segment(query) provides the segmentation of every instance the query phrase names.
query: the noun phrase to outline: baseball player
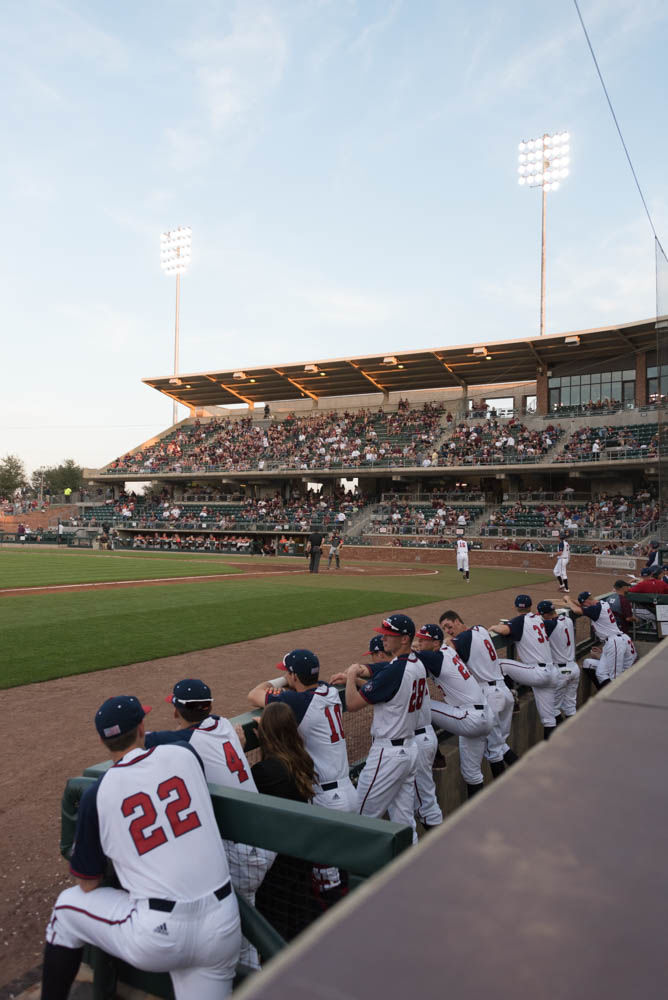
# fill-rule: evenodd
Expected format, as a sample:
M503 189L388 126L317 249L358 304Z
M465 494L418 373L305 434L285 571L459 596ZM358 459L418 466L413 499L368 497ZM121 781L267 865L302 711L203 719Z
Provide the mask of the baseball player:
M343 546L343 540L338 532L334 532L331 538L328 559L328 569L331 569L332 559L335 559L336 569L340 569L340 557Z
M555 708L566 719L572 717L576 712L580 670L575 659L576 652L575 631L571 617L565 614L557 614L554 604L548 600L543 600L537 604L537 612L542 616L548 638L553 661L558 672L557 685L555 695Z
M414 791L417 761L417 747L415 741L416 720L427 690L427 680L425 668L411 648L415 633L415 625L407 615L393 614L385 618L377 631L383 638L388 665L371 676L371 668L364 664L352 664L346 672L346 708L355 713L370 704L374 707L371 731L373 741L358 782L358 813L381 818L387 812L392 820L412 827L414 844L417 840L414 813Z
M173 744L144 749L144 709L135 696L116 696L104 702L94 717L97 730L114 764L81 798L70 868L77 884L60 893L47 928L42 987L42 1000L65 1000L76 976L84 943L90 943L142 970L170 972L176 1000L216 1000L231 993L241 939L238 907L201 762L190 746ZM101 886L108 859L112 861L123 890Z
M559 582L559 590L569 594L568 581L568 564L570 557L570 544L568 540L567 533L561 532L559 537L558 552L558 557L553 572Z
M426 627L421 629L417 639L418 655L445 697L446 702L432 701L431 710L432 725L459 736L460 769L467 787L467 794L469 798L478 792L484 783L481 764L491 730L496 726L500 737L499 722L481 687L453 648L443 642L443 633L439 626L429 626L429 638Z
M438 744L431 717L432 702L428 690L425 690L424 697L416 717L415 739L418 752L415 785L415 812L426 831L443 823L443 815L437 799L433 770ZM423 638L440 638L440 644L443 640L443 632L436 625L423 625L416 635L417 643Z
M212 695L209 686L200 679L185 679L176 683L166 701L174 706L174 715L178 728L174 731L156 731L145 733L145 748L177 742L188 742L202 760L206 779L209 783L258 794L257 788L248 762L236 731L228 719L212 714ZM222 839L233 886L251 905L255 905L255 894L276 857L274 852L253 846ZM259 968L259 959L255 948L243 937L240 961L251 968Z
M456 552L457 568L458 572L464 573L464 578L467 583L470 583L469 562L469 546L467 541L462 537L457 539L456 548Z
M606 600L596 601L588 590L578 594L578 605L568 598L564 599L576 616L584 616L590 619L592 630L602 644L599 658L590 657L584 660L583 667L590 675L598 688L605 686L631 666L637 658L637 653L631 639L620 631L615 616Z
M496 713L500 724L488 736L485 754L494 777L499 776L508 767L517 761L518 757L508 744L511 729L514 701L512 693L506 684L500 665L500 660L488 631L482 626L467 627L455 610L448 610L440 616L439 623L445 631L458 655L464 662L487 696L489 703ZM500 739L494 738L500 732Z
M556 713L555 694L558 676L553 663L548 638L542 618L531 611L532 601L530 595L520 594L515 599L515 606L519 613L513 619L500 622L494 629L498 634L508 636L514 641L518 660L502 659L500 665L503 672L519 683L532 687L537 710L544 728L544 739L548 739L556 726Z

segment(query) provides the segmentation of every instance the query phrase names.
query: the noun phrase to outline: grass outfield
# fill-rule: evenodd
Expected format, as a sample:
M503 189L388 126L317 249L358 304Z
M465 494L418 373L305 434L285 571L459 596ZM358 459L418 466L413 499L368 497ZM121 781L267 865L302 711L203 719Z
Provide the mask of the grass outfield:
M2 637L2 665L0 689L257 638L279 633L463 596L464 588L455 568L440 566L437 575L420 577L337 577L335 573L314 576L244 577L199 583L35 595L8 596L0 599L0 633ZM522 570L477 569L465 593L469 596L520 585L526 587L527 577ZM550 580L549 574L532 576L532 583ZM170 564L169 576L177 575Z
M218 573L236 573L240 571L231 561L215 555L127 552L105 552L68 550L0 549L0 588L29 587L151 579L171 577L208 575Z

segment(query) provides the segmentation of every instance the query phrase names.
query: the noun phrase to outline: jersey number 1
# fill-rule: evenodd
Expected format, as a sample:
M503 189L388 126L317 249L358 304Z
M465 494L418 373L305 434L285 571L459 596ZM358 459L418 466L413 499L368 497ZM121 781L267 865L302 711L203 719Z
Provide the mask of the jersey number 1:
M334 705L334 719L332 715L332 711L328 705L325 709L325 715L328 721L331 735L331 743L336 743L345 738L342 720L342 714L341 705Z
M162 826L158 826L147 836L144 830L153 826L157 818L156 810L150 796L144 792L138 792L124 800L121 807L124 817L130 816L140 808L141 812L130 824L129 831L138 853L140 856L166 843L168 838ZM191 804L191 797L182 778L175 776L164 781L158 786L157 793L160 800L168 800L173 792L177 793L176 798L171 800L166 807L166 817L176 838L202 825L195 809L182 816Z

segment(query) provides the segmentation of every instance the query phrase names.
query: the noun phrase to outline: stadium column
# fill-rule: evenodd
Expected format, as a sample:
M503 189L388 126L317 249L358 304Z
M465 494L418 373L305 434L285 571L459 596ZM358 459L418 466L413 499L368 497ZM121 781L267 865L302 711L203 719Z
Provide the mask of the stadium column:
M636 355L635 376L635 400L636 406L643 406L647 404L647 366L646 362L647 358L646 352L640 352Z
M549 396L548 395L548 378L546 372L537 371L536 378L536 411L538 415L546 415L548 411Z

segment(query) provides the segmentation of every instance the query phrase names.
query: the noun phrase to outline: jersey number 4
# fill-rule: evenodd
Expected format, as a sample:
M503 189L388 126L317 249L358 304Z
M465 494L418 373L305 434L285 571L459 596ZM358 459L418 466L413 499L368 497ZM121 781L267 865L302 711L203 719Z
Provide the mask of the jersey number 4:
M226 760L227 765L230 772L237 775L240 784L248 780L248 774L244 766L243 762L238 755L234 747L230 742L226 741L222 745Z
M129 831L137 850L140 856L166 843L168 839L162 826L156 826L150 833L146 833L147 829L154 826L157 819L156 809L150 796L144 792L138 792L124 800L121 807L124 816L129 817L138 810L142 812L130 822ZM175 838L188 832L202 826L196 810L186 812L191 803L191 797L183 780L177 775L161 783L157 790L158 798L162 801L170 799L166 808L166 816ZM176 798L169 798L176 791Z
M413 681L412 690L409 706L409 712L418 711L422 706L424 698L426 685L426 680L421 678Z

